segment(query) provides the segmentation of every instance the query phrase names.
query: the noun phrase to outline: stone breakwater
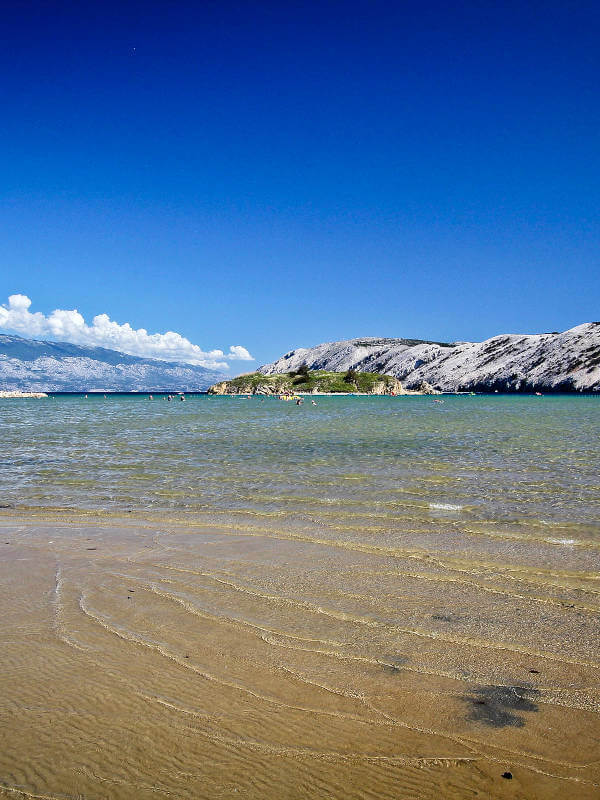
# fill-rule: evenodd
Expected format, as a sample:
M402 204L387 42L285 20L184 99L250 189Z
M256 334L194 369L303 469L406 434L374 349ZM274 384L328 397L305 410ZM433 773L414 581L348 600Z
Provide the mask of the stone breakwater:
M48 394L43 392L34 392L12 391L0 391L0 399L15 398L34 398L36 399L48 397Z

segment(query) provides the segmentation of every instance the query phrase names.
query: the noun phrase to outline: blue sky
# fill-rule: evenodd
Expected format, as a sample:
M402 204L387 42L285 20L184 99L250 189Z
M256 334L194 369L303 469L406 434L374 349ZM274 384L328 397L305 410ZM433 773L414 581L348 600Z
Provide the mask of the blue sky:
M207 352L243 345L261 364L294 347L354 336L376 335L476 341L499 333L560 330L600 317L599 219L600 151L599 53L600 7L597 3L447 3L359 2L47 3L38 1L3 7L0 97L0 304L16 293L31 298L30 312L77 308L88 324L99 313L151 334L174 331ZM251 369L252 362L232 360L231 371Z

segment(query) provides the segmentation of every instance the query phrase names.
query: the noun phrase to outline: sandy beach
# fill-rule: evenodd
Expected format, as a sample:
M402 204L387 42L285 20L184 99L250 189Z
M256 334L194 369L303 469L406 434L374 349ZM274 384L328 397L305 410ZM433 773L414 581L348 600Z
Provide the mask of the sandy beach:
M344 798L552 798L585 800L598 797L599 604L597 575L589 570L597 548L569 550L560 568L550 573L533 565L527 543L516 543L507 561L501 546L484 551L475 536L464 552L449 552L441 536L387 548L309 533L266 516L206 515L193 522L173 515L141 517L4 510L0 519L2 619L0 670L4 743L0 751L1 796L31 798Z

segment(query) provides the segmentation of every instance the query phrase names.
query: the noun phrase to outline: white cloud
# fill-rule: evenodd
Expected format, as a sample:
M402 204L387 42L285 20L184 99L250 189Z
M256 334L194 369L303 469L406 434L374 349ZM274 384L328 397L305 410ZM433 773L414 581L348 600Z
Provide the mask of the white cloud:
M238 345L233 345L235 346L230 346L228 358L232 360L254 360L250 354L247 349L242 346Z
M40 312L30 312L31 300L23 294L13 294L8 299L8 303L0 306L0 328L9 329L33 338L46 337L81 345L100 346L137 356L189 363L215 369L227 369L229 360L254 360L246 348L240 345L231 345L227 354L220 350L205 351L174 331L150 334L142 328L136 330L128 323L120 324L110 319L107 314L100 314L94 317L90 326L78 311L57 309L47 316Z

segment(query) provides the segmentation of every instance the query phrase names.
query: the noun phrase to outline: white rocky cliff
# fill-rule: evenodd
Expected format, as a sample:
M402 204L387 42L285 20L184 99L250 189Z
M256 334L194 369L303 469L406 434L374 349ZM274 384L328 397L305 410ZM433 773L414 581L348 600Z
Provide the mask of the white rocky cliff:
M564 332L527 335L512 334L496 336L483 342L438 343L417 340L369 337L321 344L311 348L300 348L289 352L275 362L261 367L260 372L267 375L295 370L305 363L310 369L344 371L352 368L358 371L379 372L396 376L408 390L418 388L425 381L441 391L560 392L600 392L600 322L584 323Z

